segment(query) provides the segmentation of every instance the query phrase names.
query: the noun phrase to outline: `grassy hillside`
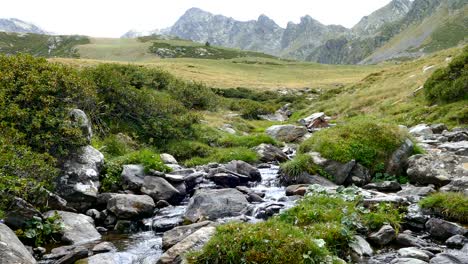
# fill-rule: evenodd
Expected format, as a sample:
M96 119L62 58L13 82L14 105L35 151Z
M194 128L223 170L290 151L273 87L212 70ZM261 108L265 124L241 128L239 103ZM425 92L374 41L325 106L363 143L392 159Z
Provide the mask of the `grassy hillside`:
M296 114L297 118L302 115L316 111L323 111L339 119L362 115L371 115L390 120L399 124L412 125L423 122L437 123L442 122L452 126L466 125L468 121L468 102L464 100L452 103L431 105L426 100L423 90L413 93L419 88L423 86L425 82L431 75L435 69L447 66L450 58L462 52L460 48L453 48L413 61L406 62L392 67L385 68L369 75L361 81L339 90L330 91L311 103L308 109ZM434 67L425 70L429 65Z
M77 45L89 43L89 38L82 36L53 36L34 34L23 34L0 32L0 53L9 54L28 53L35 56L52 57L80 57L75 47Z

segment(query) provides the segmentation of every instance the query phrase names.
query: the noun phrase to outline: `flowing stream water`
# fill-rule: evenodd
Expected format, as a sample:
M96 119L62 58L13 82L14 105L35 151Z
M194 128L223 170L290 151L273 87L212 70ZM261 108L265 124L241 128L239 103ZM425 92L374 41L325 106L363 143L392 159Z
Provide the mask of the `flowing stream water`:
M146 219L143 221L148 231L140 231L136 233L124 235L120 234L117 235L113 234L106 235L103 240L110 241L118 248L117 252L101 254L100 258L95 260L103 261L103 257L113 263L128 264L151 264L155 263L163 253L162 246L162 238L163 232L181 224L183 220L183 216L187 207L188 199L180 205L168 207L162 209L151 218ZM285 196L285 187L279 185L277 177L279 167L275 165L270 166L272 167L259 169L262 176L262 181L249 187L256 193L260 192L265 193L264 202L252 204L253 208L250 215L235 218L254 223L260 221L272 214L293 206L294 202ZM218 219L217 222L224 222L229 221L232 219ZM89 264L99 263L93 261L94 257L90 257ZM214 186L214 184L209 184L203 187Z

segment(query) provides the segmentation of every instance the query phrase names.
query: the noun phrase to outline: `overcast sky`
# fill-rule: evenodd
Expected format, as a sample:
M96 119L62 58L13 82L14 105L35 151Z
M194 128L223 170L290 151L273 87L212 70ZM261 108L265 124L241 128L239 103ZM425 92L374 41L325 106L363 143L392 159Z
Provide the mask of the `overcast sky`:
M34 23L48 31L61 34L80 34L98 37L118 37L130 29L147 30L169 27L188 9L192 7L197 7L213 13L225 15L242 21L256 19L261 14L265 14L277 22L280 26L285 27L288 21L298 22L301 17L307 14L325 24L339 24L350 28L359 21L361 17L366 15L390 2L390 0L162 0L77 0L73 1L65 0L0 0L0 18L17 18Z

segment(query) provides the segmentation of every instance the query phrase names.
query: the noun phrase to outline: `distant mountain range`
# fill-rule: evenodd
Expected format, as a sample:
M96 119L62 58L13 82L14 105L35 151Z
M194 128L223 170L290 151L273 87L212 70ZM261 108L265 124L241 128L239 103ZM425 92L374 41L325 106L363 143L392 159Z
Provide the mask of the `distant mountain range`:
M49 33L37 26L31 23L26 22L19 19L13 18L9 18L11 19L0 19L0 32L5 32L26 33L45 34L49 34Z
M163 33L199 42L209 42L214 45L258 51L282 57L323 63L340 64L375 63L390 59L405 59L420 56L433 51L453 46L467 40L468 24L468 2L464 0L393 0L387 5L364 17L351 29L336 25L324 25L307 15L301 18L298 24L290 22L286 28L282 28L265 15L261 15L258 19L244 22L220 15L215 15L197 8L192 8L186 11L172 27L165 29ZM141 33L129 32L123 36L128 37L145 35Z
M451 47L468 42L468 0L392 0L389 4L364 17L351 29L336 25L325 25L307 15L301 18L299 23L289 22L285 28L280 27L271 19L261 14L257 20L245 21L238 21L232 18L221 15L215 15L198 8L192 8L186 11L171 28L144 32L132 30L124 34L121 38L134 38L153 35L170 38L176 37L202 43L208 42L213 45L261 52L284 58L332 64L370 64L388 60L402 60L421 56L431 52ZM45 35L50 34L36 25L12 18L10 19L0 19L0 32L32 33ZM12 50L5 43L11 46L12 40L10 36L1 36L9 41L0 45L0 50ZM69 38L75 44L75 38ZM83 42L83 37L78 42Z

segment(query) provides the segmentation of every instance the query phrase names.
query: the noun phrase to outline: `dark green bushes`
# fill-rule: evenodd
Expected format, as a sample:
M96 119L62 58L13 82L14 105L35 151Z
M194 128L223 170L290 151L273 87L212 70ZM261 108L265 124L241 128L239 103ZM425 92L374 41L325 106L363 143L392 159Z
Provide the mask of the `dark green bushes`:
M383 172L387 161L391 155L402 143L406 135L400 131L398 126L385 123L370 119L360 118L356 118L350 120L344 124L314 133L312 137L302 143L299 149L299 153L306 153L310 151L316 151L326 158L345 163L354 160L368 168L373 172Z
M464 47L463 53L453 59L448 66L448 67L436 70L424 85L424 89L426 97L431 103L435 103L440 102L445 103L463 100L468 100L468 47Z
M61 234L60 234L64 227L60 222L61 217L57 212L54 215L48 218L43 219L34 217L27 222L25 228L16 230L15 232L17 236L28 244L34 245L37 247L52 243L57 243L60 239Z

